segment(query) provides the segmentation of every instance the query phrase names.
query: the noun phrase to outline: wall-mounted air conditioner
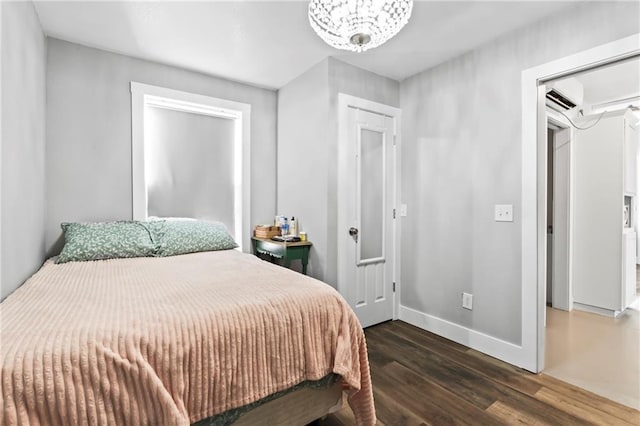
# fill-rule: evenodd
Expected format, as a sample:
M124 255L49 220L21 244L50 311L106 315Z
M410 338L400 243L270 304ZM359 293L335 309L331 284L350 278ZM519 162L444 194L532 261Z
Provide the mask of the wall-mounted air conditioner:
M562 80L551 82L546 85L546 104L555 110L566 111L582 104L584 97L584 89L582 84L575 78L568 78Z

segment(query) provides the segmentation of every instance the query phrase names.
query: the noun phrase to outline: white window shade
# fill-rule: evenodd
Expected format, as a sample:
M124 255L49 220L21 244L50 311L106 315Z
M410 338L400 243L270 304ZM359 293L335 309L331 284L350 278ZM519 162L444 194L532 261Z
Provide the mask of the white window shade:
M145 138L145 177L147 188L148 215L163 217L191 217L200 219L215 220L224 223L231 232L235 229L234 196L234 130L235 122L231 119L146 105L145 110L144 130Z

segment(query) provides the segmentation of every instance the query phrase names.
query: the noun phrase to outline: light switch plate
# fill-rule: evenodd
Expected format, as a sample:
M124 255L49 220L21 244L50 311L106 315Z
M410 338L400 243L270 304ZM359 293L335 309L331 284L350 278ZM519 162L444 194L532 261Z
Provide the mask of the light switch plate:
M400 209L400 216L402 217L406 217L407 215L407 204L401 204Z
M462 295L462 307L466 309L471 310L473 309L473 295L469 293L463 292Z
M513 222L513 205L508 204L504 205L495 205L495 221L502 222Z

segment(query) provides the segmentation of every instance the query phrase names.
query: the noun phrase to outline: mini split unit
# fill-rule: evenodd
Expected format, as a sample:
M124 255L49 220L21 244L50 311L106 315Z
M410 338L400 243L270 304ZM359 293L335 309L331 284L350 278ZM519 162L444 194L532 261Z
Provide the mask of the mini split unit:
M546 89L546 104L553 109L561 111L567 111L582 104L584 97L584 89L582 84L574 78L565 79L553 82L547 84Z

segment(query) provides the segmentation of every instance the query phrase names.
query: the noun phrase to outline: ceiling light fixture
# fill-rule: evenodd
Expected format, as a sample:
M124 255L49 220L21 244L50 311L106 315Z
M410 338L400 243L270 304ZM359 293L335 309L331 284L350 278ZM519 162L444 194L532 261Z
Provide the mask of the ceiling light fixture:
M324 41L335 48L357 52L362 52L380 46L398 33L407 23L411 15L413 0L311 0L308 9L310 25Z

